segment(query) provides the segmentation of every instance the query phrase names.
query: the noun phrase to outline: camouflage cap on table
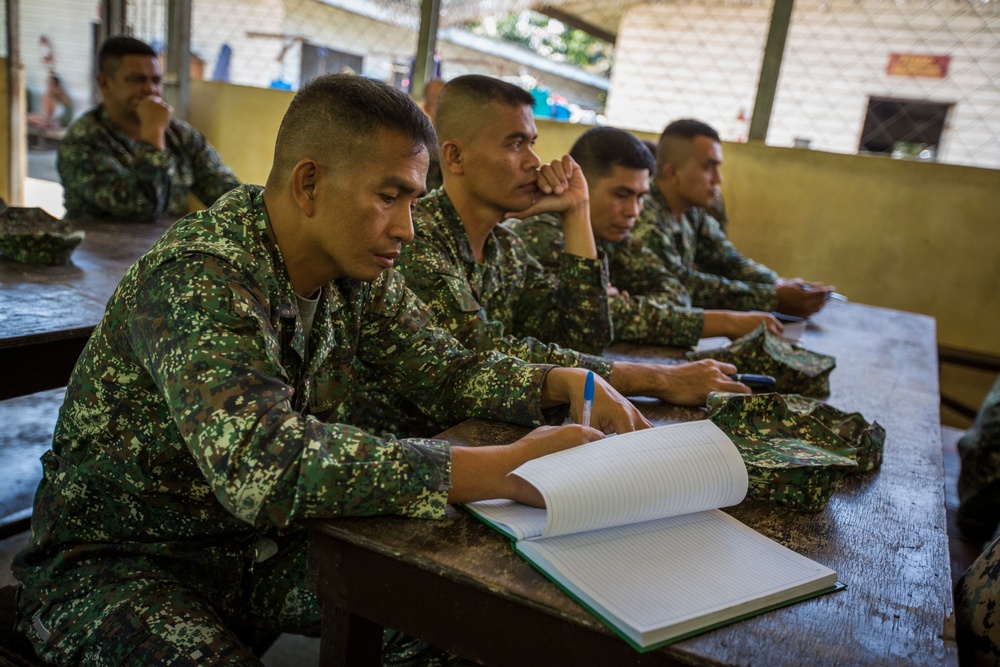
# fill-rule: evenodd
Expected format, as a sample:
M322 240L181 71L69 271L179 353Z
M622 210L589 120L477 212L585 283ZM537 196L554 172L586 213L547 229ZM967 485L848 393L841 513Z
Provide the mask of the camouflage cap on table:
M734 341L726 347L688 353L687 358L693 360L710 358L736 365L740 373L772 375L776 381L776 390L780 393L791 393L820 398L830 396L829 376L836 364L835 358L799 347L785 339L769 332L763 324L752 332Z
M822 510L845 474L874 469L880 465L885 432L877 423L869 424L857 413L848 414L815 400L796 395L764 394L750 395L715 392L708 397L709 418L734 441L747 467L749 482L748 497L790 507L799 511L812 512Z
M85 232L74 230L71 225L52 216L40 208L10 207L0 213L0 255L17 262L28 264L60 265L68 263L72 252L85 236Z

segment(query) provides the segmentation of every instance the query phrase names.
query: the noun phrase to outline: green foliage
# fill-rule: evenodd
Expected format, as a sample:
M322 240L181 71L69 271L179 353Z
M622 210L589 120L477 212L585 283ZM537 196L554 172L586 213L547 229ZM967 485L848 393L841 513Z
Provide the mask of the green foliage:
M535 12L527 11L519 14L513 14L494 21L482 21L466 26L474 33L504 40L535 52L539 55L555 61L575 65L591 73L609 75L613 62L613 45L583 31L567 27L560 22Z

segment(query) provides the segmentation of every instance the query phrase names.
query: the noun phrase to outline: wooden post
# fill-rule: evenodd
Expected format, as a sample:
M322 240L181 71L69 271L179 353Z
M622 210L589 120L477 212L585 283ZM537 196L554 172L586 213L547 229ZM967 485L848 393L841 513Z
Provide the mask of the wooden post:
M764 141L766 137L786 39L792 13L794 0L774 0L768 36L762 61L755 102L748 136L748 140Z

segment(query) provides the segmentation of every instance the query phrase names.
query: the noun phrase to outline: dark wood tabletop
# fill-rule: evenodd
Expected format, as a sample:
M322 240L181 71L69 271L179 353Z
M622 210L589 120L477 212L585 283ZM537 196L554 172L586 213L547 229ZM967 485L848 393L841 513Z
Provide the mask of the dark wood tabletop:
M4 381L0 383L0 400L64 385L71 369L91 332L103 315L106 303L126 271L163 233L172 223L174 219L163 219L153 223L140 223L105 221L79 221L72 224L87 235L74 251L69 264L60 266L43 266L27 265L0 258L0 366L3 370Z
M831 377L831 405L882 423L887 432L882 470L847 478L822 512L808 515L749 501L726 511L763 534L837 571L848 589L758 616L640 655L514 553L506 539L462 511L450 507L445 521L424 521L393 517L313 521L310 525L310 572L326 607L322 663L359 665L376 658L380 626L395 627L486 664L691 665L742 664L768 665L957 665L945 517L934 319L924 316L855 304L832 303L811 321L802 343L810 349L835 356L838 364ZM508 424L471 420L446 431L442 437L456 444L480 445L511 441L525 430ZM657 424L705 417L703 411L665 406L661 401L638 399L642 411ZM618 358L665 360L678 354L661 348L617 345L611 352Z

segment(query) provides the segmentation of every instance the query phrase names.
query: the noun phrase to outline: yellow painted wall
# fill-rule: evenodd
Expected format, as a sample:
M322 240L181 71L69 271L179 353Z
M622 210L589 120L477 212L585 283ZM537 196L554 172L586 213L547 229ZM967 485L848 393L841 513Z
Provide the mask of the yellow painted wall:
M281 119L294 96L292 92L257 88L214 82L196 80L191 82L190 123L201 131L243 182L264 185L272 162L274 145Z
M730 216L730 236L740 250L785 275L826 281L855 301L936 316L940 344L1000 356L1000 202L1000 171L744 144L726 144L723 191ZM240 178L262 184L269 170L276 131L292 93L197 81L192 86L192 123L207 135ZM538 120L538 152L546 161L566 152L585 126Z

